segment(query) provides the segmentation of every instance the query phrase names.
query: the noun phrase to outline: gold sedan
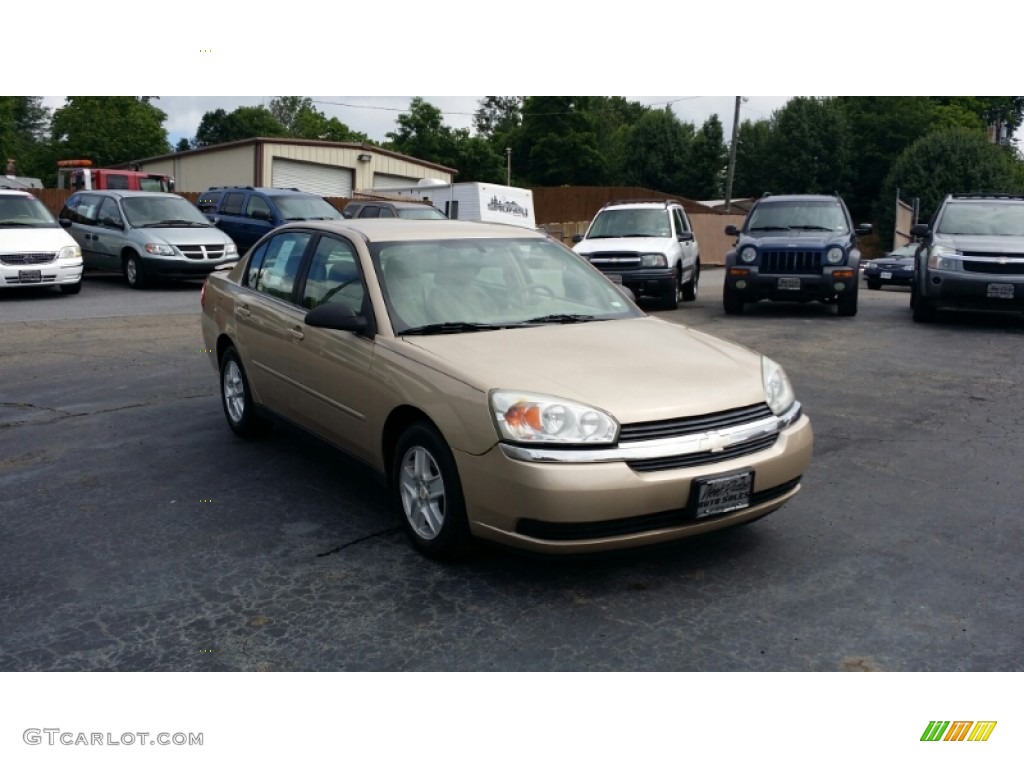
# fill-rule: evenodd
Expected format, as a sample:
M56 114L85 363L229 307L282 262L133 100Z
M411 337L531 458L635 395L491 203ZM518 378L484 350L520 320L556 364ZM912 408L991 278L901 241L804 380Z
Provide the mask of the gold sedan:
M812 453L812 429L781 366L766 357L715 337L646 315L616 286L579 256L541 232L516 227L453 221L348 220L298 223L279 228L260 240L234 268L211 274L202 291L202 330L207 347L214 350L223 407L229 427L244 438L260 435L275 418L292 423L335 445L383 475L414 547L430 557L458 556L475 536L536 551L567 553L617 549L677 539L755 520L777 509L796 494Z

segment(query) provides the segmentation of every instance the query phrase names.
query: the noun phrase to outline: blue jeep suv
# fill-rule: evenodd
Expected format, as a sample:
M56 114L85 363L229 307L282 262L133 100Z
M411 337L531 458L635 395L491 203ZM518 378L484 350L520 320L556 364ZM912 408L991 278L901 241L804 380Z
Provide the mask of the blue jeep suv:
M749 210L741 230L729 224L724 231L738 239L726 256L726 273L723 291L723 305L727 314L741 314L745 304L761 300L836 303L839 316L856 315L860 255L856 236L870 234L872 226L865 223L854 228L849 212L841 198L836 195L765 195Z
M322 197L292 188L235 187L210 187L198 197L196 205L215 225L231 237L237 246L240 255L244 254L251 246L265 234L287 222L309 220L342 219L342 214Z

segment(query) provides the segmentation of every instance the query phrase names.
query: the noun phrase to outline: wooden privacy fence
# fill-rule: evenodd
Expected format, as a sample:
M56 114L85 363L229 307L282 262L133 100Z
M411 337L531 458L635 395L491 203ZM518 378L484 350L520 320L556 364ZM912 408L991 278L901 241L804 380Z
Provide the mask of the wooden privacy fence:
M723 229L730 223L740 227L744 219L743 214L691 213L689 217L698 243L701 262L703 266L724 266L726 254L731 248L736 239L725 234ZM543 225L549 233L571 247L573 235L584 233L590 224L590 220L559 223L551 223Z

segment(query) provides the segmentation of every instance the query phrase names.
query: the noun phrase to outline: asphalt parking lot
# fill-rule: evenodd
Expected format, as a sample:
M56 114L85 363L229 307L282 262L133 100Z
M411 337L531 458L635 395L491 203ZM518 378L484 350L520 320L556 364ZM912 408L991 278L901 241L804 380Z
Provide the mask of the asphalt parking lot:
M280 431L260 442L241 442L226 427L217 394L217 380L198 330L199 285L186 284L133 293L113 277L87 276L82 294L0 292L0 670L572 670L1015 671L1024 667L1024 578L1021 458L1024 454L1024 321L1020 317L953 313L926 327L911 322L906 289L861 290L858 317L838 318L833 307L762 303L733 318L721 311L721 271L706 270L697 302L658 315L743 343L783 363L816 430L815 456L796 500L752 526L667 547L588 559L541 559L486 546L467 562L438 565L413 552L387 507L384 490L369 472L308 437Z

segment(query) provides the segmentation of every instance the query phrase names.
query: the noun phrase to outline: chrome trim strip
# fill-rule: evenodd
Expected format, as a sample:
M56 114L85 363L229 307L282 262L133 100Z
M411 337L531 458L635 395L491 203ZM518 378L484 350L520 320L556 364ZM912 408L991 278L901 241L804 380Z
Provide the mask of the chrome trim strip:
M720 430L711 430L686 436L644 441L621 442L616 448L582 450L576 447L561 449L547 446L534 448L529 446L500 443L500 448L506 457L521 461L551 463L600 463L665 458L705 452L717 453L740 444L780 432L794 423L802 413L801 403L796 402L783 414Z

